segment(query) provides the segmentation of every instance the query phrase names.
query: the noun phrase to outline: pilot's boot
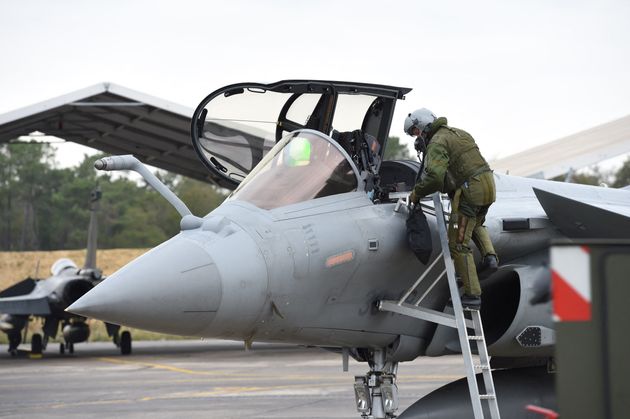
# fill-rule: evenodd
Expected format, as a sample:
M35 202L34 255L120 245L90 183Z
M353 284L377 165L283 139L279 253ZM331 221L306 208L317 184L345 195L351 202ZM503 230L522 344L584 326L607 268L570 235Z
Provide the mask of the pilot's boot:
M477 296L465 294L461 297L461 302L463 307L465 308L474 309L480 309L481 305L481 295Z
M475 267L471 249L466 246L459 245L461 246L453 246L452 253L455 270L458 275L462 280L464 289L464 294L461 299L463 307L479 308L481 304L481 289Z
M464 288L464 294L461 299L462 306L472 308L479 308L481 304L481 290L474 265L474 261L472 257L472 253L460 253L455 257L453 259L456 272L458 272L462 280Z
M498 259L496 255L492 254L486 254L481 261L477 266L477 270L478 276L480 280L486 279L498 270Z
M487 278L498 270L498 259L496 255L496 252L490 239L489 235L485 226L479 224L473 229L472 239L482 256L482 260L477 267L477 271L479 279L482 280Z

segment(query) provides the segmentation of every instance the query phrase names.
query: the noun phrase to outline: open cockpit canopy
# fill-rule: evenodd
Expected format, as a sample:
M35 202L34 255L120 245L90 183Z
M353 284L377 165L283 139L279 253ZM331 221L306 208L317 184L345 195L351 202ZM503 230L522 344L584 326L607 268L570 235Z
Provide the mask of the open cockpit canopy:
M377 142L372 148L381 157L386 144L396 100L401 99L412 89L360 83L325 81L288 80L270 84L244 83L227 86L212 93L201 102L193 116L191 133L194 147L204 165L215 175L223 180L220 184L235 189L272 148L279 141L289 133L303 128L318 131L328 136L334 136L359 130Z

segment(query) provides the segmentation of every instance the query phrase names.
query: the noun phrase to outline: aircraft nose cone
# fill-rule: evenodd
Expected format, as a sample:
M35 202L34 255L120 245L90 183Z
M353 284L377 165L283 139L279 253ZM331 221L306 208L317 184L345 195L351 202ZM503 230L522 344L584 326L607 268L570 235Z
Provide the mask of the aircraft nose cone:
M131 262L109 277L71 305L67 310L73 313L117 324L165 333L174 333L182 335L193 335L208 325L213 319L220 304L222 291L220 275L214 261L200 243L193 239L180 234Z

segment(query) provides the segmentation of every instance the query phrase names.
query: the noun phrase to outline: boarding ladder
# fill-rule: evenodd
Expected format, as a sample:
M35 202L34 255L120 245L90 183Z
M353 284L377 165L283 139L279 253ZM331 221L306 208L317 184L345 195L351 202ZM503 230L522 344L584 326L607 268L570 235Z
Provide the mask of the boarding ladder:
M485 418L482 402L487 402L491 419L500 419L496 394L491 371L490 360L487 349L479 310L462 307L454 266L450 253L448 243L446 222L440 194L436 192L433 197L435 215L437 223L442 252L407 291L399 301L379 301L378 310L392 312L451 327L457 329L465 366L469 390L475 419ZM446 273L447 276L454 315L441 312L423 307L419 305ZM429 274L437 264L439 260L443 260L446 267L415 303L406 302L410 296ZM480 370L483 376L485 390L485 394L480 394L475 373ZM475 364L472 355L470 342L475 342L480 360L480 364ZM468 328L475 330L473 335L468 334ZM466 318L465 313L469 313L471 318Z

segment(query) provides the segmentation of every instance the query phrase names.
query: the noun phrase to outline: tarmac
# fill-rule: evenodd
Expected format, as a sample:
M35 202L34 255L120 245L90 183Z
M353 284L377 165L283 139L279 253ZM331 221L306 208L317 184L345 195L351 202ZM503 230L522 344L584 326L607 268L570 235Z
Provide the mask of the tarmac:
M51 343L41 359L32 359L26 351L13 358L7 353L7 345L0 345L0 418L181 418L361 418L356 411L353 384L355 375L363 375L368 369L367 364L350 360L349 371L343 373L341 356L321 349L284 345L254 343L250 350L245 350L242 342L207 340L157 341L134 342L132 355L122 356L114 345L106 342L77 344L73 355L59 355L57 344ZM463 377L465 373L461 356L446 356L437 358L420 358L412 362L400 364L398 374L400 412L423 396L449 382Z

